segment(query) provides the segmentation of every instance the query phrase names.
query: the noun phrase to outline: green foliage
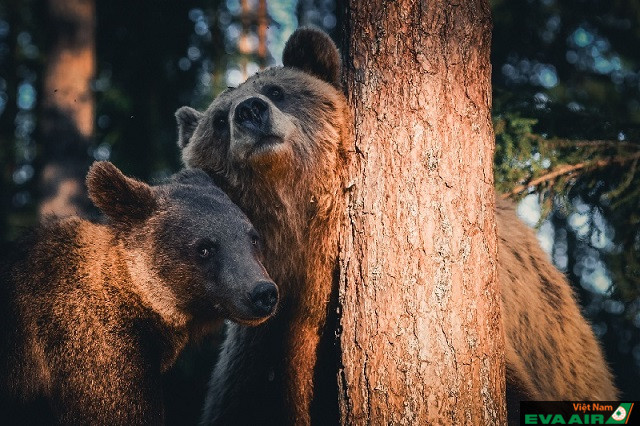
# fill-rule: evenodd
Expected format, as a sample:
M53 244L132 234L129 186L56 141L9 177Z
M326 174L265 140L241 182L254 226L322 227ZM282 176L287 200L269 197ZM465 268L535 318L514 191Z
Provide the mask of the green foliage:
M511 193L516 200L531 192L537 193L542 201L542 220L551 213L553 202L559 204L566 214L572 214L571 199L577 197L603 214L616 232L612 240L618 249L604 252L618 289L627 301L639 296L640 284L637 261L640 257L640 252L637 241L640 237L640 175L637 171L640 158L640 145L623 141L593 141L558 139L547 139L535 131L537 119L520 117L514 113L508 113L494 118L496 142L495 175L496 189L501 193Z
M533 133L533 127L539 120L530 118L522 118L516 113L509 113L493 118L496 143L496 148L494 166L496 188L501 193L508 193L518 184L523 184L527 182L541 170L545 169L539 143L539 136Z
M602 178L601 173L610 168L615 168L620 176L607 184L608 191L602 194L603 201L607 200L615 207L637 195L637 191L628 192L636 177L636 168L640 153L640 145L623 141L548 139L533 129L538 122L537 118L522 118L516 113L507 113L493 118L496 143L496 151L494 164L496 187L500 193L510 193L515 197L520 197L530 190L535 191L546 197L556 194L568 194L574 184L580 184L587 189L592 189L599 185ZM619 199L625 193L626 199Z

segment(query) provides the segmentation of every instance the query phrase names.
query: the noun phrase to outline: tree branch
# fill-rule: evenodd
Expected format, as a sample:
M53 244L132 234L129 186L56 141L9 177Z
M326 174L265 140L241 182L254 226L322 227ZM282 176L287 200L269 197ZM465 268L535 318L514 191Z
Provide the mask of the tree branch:
M604 140L581 140L559 139L548 139L540 138L539 141L551 146L574 147L599 147L618 148L625 147L640 150L640 143L632 141Z
M501 198L505 199L509 197L520 193L532 186L537 186L543 183L551 181L561 176L572 174L577 171L585 172L609 166L613 164L622 164L639 159L640 157L640 151L626 156L618 156L603 160L599 160L591 162L582 162L582 163L562 165L546 174L532 180L523 185L519 185L515 187L507 193L501 195Z

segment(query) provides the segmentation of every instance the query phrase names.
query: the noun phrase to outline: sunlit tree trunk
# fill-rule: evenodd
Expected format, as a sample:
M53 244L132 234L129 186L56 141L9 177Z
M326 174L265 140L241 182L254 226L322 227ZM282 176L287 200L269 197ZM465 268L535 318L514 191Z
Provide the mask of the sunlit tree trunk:
M267 63L267 41L268 19L268 15L267 4L266 0L259 0L258 6L257 19L257 27L258 45L257 54L259 62L260 67L262 68L266 67Z
M355 126L355 141L349 175L347 216L342 227L340 278L341 334L340 408L343 424L473 424L501 424L505 422L505 375L499 292L496 279L496 241L492 164L494 147L491 117L490 54L491 18L487 0L471 0L462 2L401 0L365 2L350 0L346 6L344 55L347 89Z
M59 216L74 214L85 214L88 206L88 200L84 193L84 176L90 159L87 152L94 128L94 101L91 89L91 82L95 73L95 7L94 0L48 0L50 33L50 48L48 52L43 91L43 113L41 123L45 165L43 171L41 184L43 192L43 198L40 209L41 214L53 213Z
M243 75L242 82L248 78L248 58L251 53L251 49L249 37L250 36L251 16L251 12L249 2L249 0L241 0L241 15L242 31L238 40L238 50L240 54L240 65Z

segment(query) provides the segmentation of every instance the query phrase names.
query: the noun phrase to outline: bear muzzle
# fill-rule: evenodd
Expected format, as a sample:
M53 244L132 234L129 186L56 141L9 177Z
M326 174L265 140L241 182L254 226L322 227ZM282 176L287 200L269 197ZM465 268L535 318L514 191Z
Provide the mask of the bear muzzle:
M278 290L276 284L270 281L261 281L252 289L250 296L253 311L256 315L261 317L270 316L275 310L278 300Z
M257 281L253 286L245 295L240 303L235 305L228 314L228 317L237 323L250 326L256 326L263 323L275 314L279 299L279 293L278 288L274 282L268 279Z
M279 131L277 123L274 123L278 110L275 115L271 107L268 102L259 97L251 97L240 102L235 108L233 112L233 121L234 125L233 134L233 138L240 158L247 158L269 152L284 143L286 135Z
M263 100L257 97L252 97L243 101L236 106L234 113L234 122L240 127L246 130L259 135L265 135L269 134L271 125L269 105Z

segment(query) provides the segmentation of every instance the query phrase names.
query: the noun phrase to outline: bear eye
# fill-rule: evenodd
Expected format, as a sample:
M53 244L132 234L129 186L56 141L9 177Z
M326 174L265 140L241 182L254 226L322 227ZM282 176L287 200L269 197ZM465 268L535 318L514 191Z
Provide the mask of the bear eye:
M216 249L216 244L212 241L208 239L204 239L198 243L196 247L197 251L199 257L203 259L208 259L212 257L215 253Z
M274 85L275 86L267 86L265 93L271 100L276 101L280 101L284 99L284 92L282 88Z
M249 235L251 243L253 246L260 247L260 238L258 234L255 230L253 230L249 232Z
M226 115L221 113L216 115L215 115L213 119L213 124L214 128L218 131L223 131L227 129L228 127L228 119Z

